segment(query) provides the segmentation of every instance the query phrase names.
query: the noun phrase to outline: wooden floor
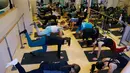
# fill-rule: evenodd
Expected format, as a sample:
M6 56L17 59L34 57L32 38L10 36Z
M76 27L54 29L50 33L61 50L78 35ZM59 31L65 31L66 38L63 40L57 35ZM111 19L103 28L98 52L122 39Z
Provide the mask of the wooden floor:
M71 37L72 41L71 40L71 45L69 46L67 46L67 44L62 46L62 50L66 50L69 60L68 62L69 64L76 63L80 65L81 67L81 71L78 73L90 73L90 70L92 62L90 63L86 57L84 53L85 50L92 50L92 48L81 48L79 44L75 38L72 34L74 32L69 31L71 30L66 30L64 33L66 36ZM24 53L30 52L37 49L39 49L42 47L37 47L33 48L28 46L28 44L27 44L26 44L24 49L19 49L21 48L16 49L16 51L14 55L14 58L18 58L18 59L20 63L23 56ZM29 65L21 65L26 69L24 70L29 71L35 69L39 67L39 64L33 64ZM112 39L116 40L116 43L119 43L120 39L115 36L111 34L107 35L107 36L112 38ZM55 46L48 46L48 51L52 51L57 50L57 47ZM9 67L6 71L6 73L18 73L17 69L16 71L11 71L11 67ZM26 39L27 38L23 37L24 44L25 42L27 43L26 40ZM31 36L32 39L35 39L33 33ZM101 49L109 49L105 47L104 47ZM101 33L103 32L101 31L100 31ZM34 32L36 31L35 29Z

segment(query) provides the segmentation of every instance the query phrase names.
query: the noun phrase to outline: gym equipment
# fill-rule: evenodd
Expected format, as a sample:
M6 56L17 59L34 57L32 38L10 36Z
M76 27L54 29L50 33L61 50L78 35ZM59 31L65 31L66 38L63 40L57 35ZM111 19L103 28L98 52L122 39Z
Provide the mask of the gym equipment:
M52 52L41 53L43 52L39 53L35 53L36 56L34 56L29 53L24 53L24 55L21 62L22 65L33 64L38 64L42 62L43 61L55 62L60 61L68 61L68 59L66 51L61 51L64 53L60 54L64 57L62 60L57 57L57 51L50 51Z
M115 53L114 53L110 50L103 50L102 49L101 54L98 60L102 60L102 59L107 57L114 58L120 56L119 54ZM92 54L88 53L93 51L84 51L84 53L89 61L92 62L93 62L95 61L91 59L98 56L97 55L98 51L96 51Z
M120 31L111 31L112 34L116 36L121 36L122 35Z

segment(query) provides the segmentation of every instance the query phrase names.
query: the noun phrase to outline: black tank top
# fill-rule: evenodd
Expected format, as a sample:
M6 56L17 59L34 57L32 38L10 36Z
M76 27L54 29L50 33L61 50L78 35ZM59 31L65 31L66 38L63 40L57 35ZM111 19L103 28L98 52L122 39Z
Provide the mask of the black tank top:
M97 41L101 41L104 42L103 46L110 47L113 45L113 40L109 38L102 38Z

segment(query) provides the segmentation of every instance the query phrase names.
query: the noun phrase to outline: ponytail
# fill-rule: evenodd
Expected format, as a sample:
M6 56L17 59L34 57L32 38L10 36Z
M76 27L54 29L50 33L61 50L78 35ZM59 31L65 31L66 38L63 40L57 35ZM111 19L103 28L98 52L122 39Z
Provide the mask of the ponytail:
M94 72L96 65L97 64L92 64L90 73L94 73Z

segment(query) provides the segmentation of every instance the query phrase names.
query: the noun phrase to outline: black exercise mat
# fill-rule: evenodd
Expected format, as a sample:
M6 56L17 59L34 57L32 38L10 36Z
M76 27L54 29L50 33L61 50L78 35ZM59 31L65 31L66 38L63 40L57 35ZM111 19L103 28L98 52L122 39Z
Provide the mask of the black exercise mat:
M121 36L121 35L120 31L111 31L112 34L116 36Z
M76 33L73 34L76 39L82 39L82 36L80 36L76 37ZM101 34L99 34L99 37L105 37Z
M123 70L121 69L116 69L116 71L115 69L113 73L119 73ZM98 72L100 73L108 73L108 70L102 70L100 71Z
M83 42L79 41L78 42L82 48L93 47L91 46L93 42L92 40L88 40L89 41L85 42L81 41Z
M82 36L78 35L78 37L76 37L76 33L73 34L76 39L82 39Z
M100 60L107 57L112 58L118 57L119 55L120 54L115 53L110 50L102 50L100 55L99 60ZM92 54L88 53L92 51L84 51L85 54L87 58L90 62L94 62L95 61L91 59L98 56L97 55L98 51L96 51Z
M61 61L68 61L68 59L66 51L61 51L64 52L60 55L64 56L64 59L60 60L62 59L58 59L57 55L57 51L51 51L53 52L48 52L44 53L40 52L42 53L35 53L36 56L33 56L29 53L24 53L24 55L21 62L22 65L29 64L38 64L42 62L40 61L48 61L52 62Z
M117 25L112 24L114 25L110 25L112 26L108 28L119 28L123 26L116 24Z

